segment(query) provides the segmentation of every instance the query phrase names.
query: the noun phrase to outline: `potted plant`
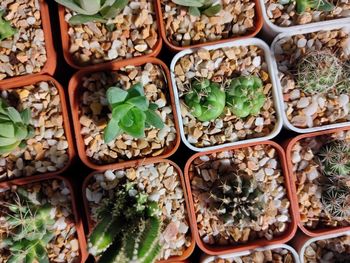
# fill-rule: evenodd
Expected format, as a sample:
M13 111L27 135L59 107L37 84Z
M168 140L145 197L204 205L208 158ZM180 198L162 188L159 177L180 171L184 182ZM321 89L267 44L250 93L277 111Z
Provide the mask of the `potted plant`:
M175 51L180 51L186 48L191 48L203 46L209 43L213 44L239 38L253 37L259 32L262 26L262 19L259 1L246 1L234 2L230 0L225 1L203 0L188 1L182 0L157 0L157 9L160 16L160 31L163 39L167 46Z
M287 148L287 161L293 181L292 188L294 194L298 201L299 209L296 217L300 228L306 235L314 237L324 234L336 233L350 229L350 203L349 198L350 186L348 166L348 152L350 133L348 129L344 128L312 133L298 136L289 142Z
M18 179L3 183L0 183L0 202L1 206L0 217L1 222L0 227L1 234L0 239L0 261L5 262L82 262L86 259L86 246L83 228L81 221L77 213L76 206L71 184L67 180L62 177L49 175L33 179L28 178L24 179Z
M280 118L276 87L272 70L268 46L262 41L258 39L251 39L247 40L239 40L227 43L191 50L184 50L176 55L171 64L171 74L175 97L176 107L182 140L191 150L200 151L241 144L247 142L261 141L276 136L280 130L282 125Z
M135 163L126 169L94 172L85 179L83 186L84 203L89 225L88 249L90 254L94 255L100 262L108 262L104 260L120 260L124 258L126 263L133 259L139 262L153 262L157 259L161 262L174 262L186 259L192 252L195 245L187 215L187 197L182 172L177 165L167 160L159 160L151 164L139 166Z
M282 34L277 37L272 44L272 53L274 60L275 71L279 90L281 107L283 107L283 117L284 123L287 128L300 133L310 132L345 126L349 125L349 93L347 90L349 79L349 53L348 28L337 25L325 27L318 27L302 30L295 33Z
M255 249L252 251L245 251L234 253L217 256L204 256L200 263L219 263L248 262L261 263L266 262L270 262L299 263L299 257L298 253L294 249L294 248L288 245L281 244L274 245Z
M50 76L32 76L30 80L24 80L0 86L1 93L0 98L0 180L3 181L20 177L37 175L46 173L53 174L57 174L63 171L69 166L74 155L74 147L73 147L67 108L63 89L59 83Z
M158 158L169 156L176 151L180 142L179 135L177 131L176 114L173 108L173 99L172 90L168 88L169 82L169 73L165 64L156 58L149 58L145 60L140 60L132 64L127 61L120 62L111 67L105 66L100 71L84 70L74 75L70 82L69 91L78 146L79 156L87 166L97 170L126 166L136 160L150 162Z
M162 42L158 33L157 16L153 1L130 1L126 0L96 1L85 0L78 3L72 0L65 1L61 0L55 0L59 5L59 15L63 50L65 59L70 66L81 69L86 67L98 69L98 64L110 64L114 61L119 60L131 59L135 57L143 57L156 56L160 51L162 46Z
M294 32L306 28L311 28L315 26L324 27L336 23L341 25L349 22L350 20L349 4L345 2L340 2L325 0L310 1L308 0L298 0L294 1L286 0L270 0L266 1L260 0L262 8L263 23L264 21L263 32L265 37L273 37L280 33L285 33Z
M6 84L16 82L19 78L30 79L33 75L43 74L47 73L51 75L55 72L56 64L55 53L52 40L49 13L47 4L44 0L34 1L27 0L19 3L8 1L1 1L0 10L0 84Z
M326 262L347 262L349 257L350 231L333 234L323 235L316 237L309 237L300 233L293 241L293 242L299 254L300 262L303 263Z
M206 253L210 255L217 255L254 249L260 246L272 245L286 242L292 238L296 230L296 224L294 218L294 201L291 194L289 178L286 169L283 149L275 143L267 141L267 142L246 144L240 147L236 146L196 154L189 159L185 167L185 179L189 196L190 212L193 222L197 222L194 233L198 246Z

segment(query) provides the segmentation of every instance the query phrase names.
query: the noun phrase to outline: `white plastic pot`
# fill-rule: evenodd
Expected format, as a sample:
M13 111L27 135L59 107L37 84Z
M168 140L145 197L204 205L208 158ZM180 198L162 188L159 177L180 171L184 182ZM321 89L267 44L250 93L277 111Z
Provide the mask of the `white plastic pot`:
M284 244L280 244L278 245L273 245L259 248L252 250L248 250L235 253L226 254L218 256L211 256L207 255L203 256L200 262L203 263L208 263L213 262L217 259L231 259L239 257L246 256L253 253L255 251L260 251L271 250L275 249L282 248L289 250L292 253L294 260L295 263L300 263L298 254L295 250L295 249L288 245Z
M268 39L273 39L277 34L284 33L291 33L300 34L300 31L302 31L306 29L312 28L316 26L322 27L326 27L330 25L343 25L350 22L350 17L340 18L336 18L336 19L310 23L301 25L295 25L287 27L283 27L276 25L270 21L270 20L267 15L267 12L264 0L260 0L261 9L263 18L263 27L262 32L264 36Z
M309 28L300 29L300 30L296 32L286 33L282 33L277 36L273 41L271 45L272 64L274 76L277 84L277 91L279 99L280 108L282 111L282 115L283 123L284 127L290 130L294 131L298 133L307 133L343 127L350 126L350 121L339 123L330 124L308 128L298 128L291 124L287 117L284 103L283 96L282 86L280 80L278 76L279 72L277 64L275 57L275 48L276 44L279 40L297 35L304 34L321 31L326 31L330 30L343 29L345 32L350 33L350 24L348 25L331 24L327 26L316 26ZM349 39L347 48L350 55L350 41Z
M298 236L296 238L293 242L295 248L299 256L299 261L300 263L304 263L304 254L307 247L311 244L319 240L322 240L334 238L347 235L350 235L350 231L346 231L340 233L324 235L312 238L307 236L303 234L301 234Z
M272 95L273 99L274 107L276 111L276 123L274 128L272 132L266 136L261 137L257 138L247 139L226 143L219 145L210 146L204 147L197 147L193 145L188 141L184 132L184 127L181 114L181 109L180 102L177 85L175 79L175 75L174 71L177 61L182 57L186 55L191 54L199 49L187 49L182 51L175 55L172 61L170 66L172 86L173 88L176 110L177 112L181 138L185 145L192 150L197 152L201 152L209 150L215 150L230 146L241 145L247 143L252 143L259 142L271 139L278 135L282 127L282 122L281 113L275 76L278 76L273 71L271 56L269 47L265 42L259 39L255 38L250 38L248 39L244 39L232 41L224 43L207 46L201 48L208 50L212 50L229 47L238 46L248 46L253 45L257 46L263 50L265 56L265 60L268 66L268 72L271 80L272 86Z

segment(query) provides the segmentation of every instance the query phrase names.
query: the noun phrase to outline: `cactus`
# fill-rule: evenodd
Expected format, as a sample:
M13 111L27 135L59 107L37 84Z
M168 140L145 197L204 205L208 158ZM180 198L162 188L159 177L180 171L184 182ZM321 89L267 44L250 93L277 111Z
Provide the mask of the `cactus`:
M324 209L328 216L337 220L349 220L350 214L350 193L349 188L339 183L334 186L333 182L329 182L329 184L325 186L322 192L321 201Z
M350 145L345 141L337 141L337 140L326 144L322 146L322 147L317 155L318 161L320 165L322 173L332 181L335 183L339 182L349 187L350 187Z
M227 104L230 108L233 114L240 118L246 117L250 115L256 115L260 113L261 108L264 104L266 100L266 97L263 92L263 84L261 79L255 76L241 76L232 80L229 87L226 92L227 96L226 97Z
M260 215L265 212L262 200L263 193L259 188L254 180L245 175L233 172L223 175L219 175L219 179L215 182L211 188L210 194L210 198L217 206L217 211L221 216L226 224L237 224L243 221L248 221L257 220Z
M314 94L325 93L335 88L337 92L341 91L341 85L336 85L342 81L343 70L343 66L337 56L329 51L310 51L300 58L297 64L296 69L296 85L306 93L312 95Z
M172 0L172 2L178 5L189 7L189 14L193 16L199 16L203 14L209 17L217 15L221 10L222 8L220 4L215 4L214 5L213 0Z
M148 196L143 192L138 191L134 188L135 184L127 181L123 186L116 190L114 195L100 212L103 217L94 229L89 237L88 244L90 253L95 256L100 256L99 262L107 263L111 262L126 263L131 262L150 263L154 262L160 250L159 239L161 227L161 223L159 218L160 210L157 203L148 201Z
M4 11L5 10L0 10L0 41L1 41L5 39L12 37L16 32L17 31L13 28L11 26L10 22L3 19Z
M141 83L137 83L127 90L124 90L118 87L110 87L107 91L107 98L111 108L112 108L112 117L104 131L104 139L106 143L113 141L116 137L124 132L136 138L145 137L144 131L146 127L153 126L159 129L163 128L164 124L161 118L155 111L158 107L157 104L150 103L146 97Z
M55 235L52 229L55 222L51 215L51 210L54 208L49 204L43 204L37 200L34 200L26 197L31 196L22 188L18 188L17 191L19 191L15 203L5 205L9 211L6 220L9 227L9 236L2 242L12 252L7 262L10 263L27 262L31 263L38 262L49 262L48 255L46 248L49 242L53 239Z
M6 154L10 153L18 147L22 147L25 146L25 141L34 135L34 128L30 125L31 119L31 113L28 108L22 111L23 112L18 112L15 108L8 106L4 100L0 98L0 154Z
M225 91L221 90L219 84L212 82L207 79L200 81L196 80L192 82L190 91L186 94L185 99L185 103L189 108L192 115L201 121L209 121L214 119L221 115L225 107Z
M300 14L308 10L327 11L332 11L335 7L332 3L327 1L328 0L296 0L296 10L298 14Z

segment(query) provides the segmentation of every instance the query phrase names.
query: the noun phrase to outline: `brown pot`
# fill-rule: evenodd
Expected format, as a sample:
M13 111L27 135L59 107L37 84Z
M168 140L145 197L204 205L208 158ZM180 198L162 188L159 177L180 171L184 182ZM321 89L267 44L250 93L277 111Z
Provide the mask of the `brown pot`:
M101 65L98 71L114 71L129 65L139 66L148 63L152 63L161 66L164 71L170 97L170 102L172 109L172 113L174 117L174 121L176 132L175 144L173 148L169 149L159 156L153 157L149 157L117 163L99 165L92 162L87 156L85 152L85 147L83 138L81 135L81 125L79 121L79 100L80 96L79 91L79 85L82 78L86 75L97 71L98 70L89 69L81 70L72 77L69 84L69 95L73 118L74 128L76 136L79 157L87 166L95 170L120 169L130 166L134 166L142 164L151 163L158 160L160 158L166 158L175 153L180 143L180 138L174 99L173 90L171 87L170 73L165 63L156 58L150 57L146 58L137 58L131 63L127 60L122 61L109 65Z
M23 75L14 77L6 78L4 80L0 80L0 90L3 85L10 85L15 82L26 81L30 80L35 76L46 74L53 75L55 71L57 64L56 54L53 43L51 26L50 21L50 17L48 5L45 0L39 0L41 17L42 23L42 27L44 32L45 46L47 54L47 62L39 73Z
M188 212L188 216L191 233L191 245L184 251L183 255L176 257L172 257L166 260L157 261L157 263L185 262L189 262L186 259L191 255L195 247L195 242L193 222L191 218L189 210L188 195L186 191L186 187L185 182L182 171L178 165L171 161L166 159L162 159L158 158L158 159L151 163L157 163L166 162L173 166L176 170L180 178L185 200L186 208ZM90 212L87 198L86 197L86 191L88 184L93 176L96 174L101 173L101 171L96 171L89 174L85 179L82 188L84 207L88 224L89 233L91 232L95 225L93 221L90 216ZM128 166L131 167L137 167L143 164L137 163ZM127 168L124 167L120 169Z
M78 237L80 253L79 262L84 263L87 258L86 240L82 221L77 209L77 204L76 197L73 190L73 187L69 180L61 176L55 175L45 175L35 178L30 178L16 179L6 182L0 183L0 190L3 191L12 187L13 186L22 186L34 183L39 183L45 181L53 180L57 180L64 181L66 185L70 190L71 198L72 211L74 215L75 222L75 226L77 231L77 237Z
M199 48L204 46L218 44L231 41L236 40L253 37L258 34L261 29L263 25L262 10L261 11L260 1L258 0L254 0L255 6L255 20L254 22L255 26L255 30L243 36L230 37L230 38L212 41L186 46L178 46L171 43L168 38L164 23L163 14L161 6L161 1L163 0L156 0L156 6L158 15L159 13L159 18L160 22L159 23L160 33L164 42L168 48L172 50L173 52L177 52L181 51L185 49Z
M67 140L68 144L68 153L69 159L65 166L61 169L55 172L45 173L45 175L57 175L65 171L69 167L73 160L75 156L75 152L70 125L70 121L69 119L67 105L64 90L60 83L53 78L49 76L45 75L34 75L29 78L22 78L12 82L7 82L6 84L0 85L0 90L8 90L13 89L20 88L27 85L31 85L43 81L52 82L57 89L59 94L62 111L63 121L63 126ZM32 176L41 175L38 173Z
M114 60L107 62L103 63L84 66L78 65L74 60L71 53L69 52L70 44L70 39L68 33L69 26L65 19L65 7L60 5L59 6L59 19L61 34L62 44L63 50L63 54L66 61L70 66L76 69L102 70L107 66L111 66L114 63L121 61L127 61L128 64L132 64L136 63L141 58L156 57L160 52L163 44L161 36L159 34L158 40L151 53L137 57L119 60ZM156 11L157 23L158 28L159 26L159 15Z
M291 222L289 224L288 228L283 235L276 237L271 240L261 239L250 241L244 244L222 246L218 245L209 245L204 243L200 237L197 225L193 226L195 239L197 244L201 250L210 255L219 255L238 252L255 249L259 247L285 243L292 239L297 229L297 226L295 218L295 198L292 194L290 186L290 179L289 177L283 148L276 143L271 141L249 143L237 146L228 147L217 150L206 151L193 155L187 162L185 168L185 178L187 191L189 198L190 215L195 225L197 220L193 197L192 195L191 182L192 177L190 173L190 167L193 161L199 157L210 154L236 150L237 149L258 145L270 145L277 151L281 167L285 181L284 182L284 186L286 190L287 196L291 204L289 210Z
M292 149L295 144L299 141L306 138L310 138L318 136L326 135L338 132L343 131L349 130L349 127L342 127L344 128L339 128L328 130L310 133L299 135L292 139L288 140L284 143L286 151L287 168L289 172L291 180L291 187L293 198L295 201L296 207L295 211L296 221L300 229L307 235L313 237L317 237L323 235L334 234L346 231L350 231L350 226L345 227L325 228L312 230L307 228L302 224L300 215L299 210L299 204L297 194L296 185L297 179L295 173L293 172L292 157Z

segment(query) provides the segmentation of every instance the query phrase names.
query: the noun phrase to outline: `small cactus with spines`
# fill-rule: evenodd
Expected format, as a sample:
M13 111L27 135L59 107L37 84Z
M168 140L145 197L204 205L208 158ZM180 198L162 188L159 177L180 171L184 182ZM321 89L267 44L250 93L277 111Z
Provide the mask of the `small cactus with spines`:
M210 189L210 198L216 206L216 210L227 225L233 225L240 224L243 222L249 222L257 220L259 216L264 213L264 206L262 201L263 193L259 188L255 180L247 175L239 172L232 172L225 174L220 174L217 180Z
M98 262L108 263L111 262L126 263L130 262L151 263L155 261L160 251L161 247L159 243L160 231L161 231L160 210L157 203L148 200L148 196L145 192L136 190L133 182L127 182L116 190L114 197L109 200L99 211L99 222L93 230L88 241L89 253L100 258Z
M350 216L350 197L349 188L339 183L335 185L331 182L324 186L322 193L321 201L324 209L327 215L331 218L342 221L343 220L348 220L349 222Z

